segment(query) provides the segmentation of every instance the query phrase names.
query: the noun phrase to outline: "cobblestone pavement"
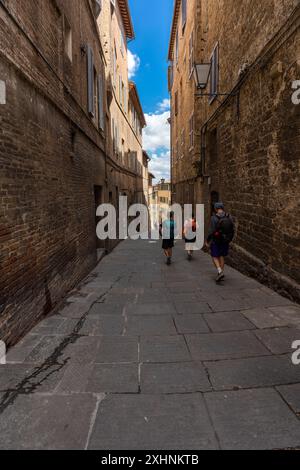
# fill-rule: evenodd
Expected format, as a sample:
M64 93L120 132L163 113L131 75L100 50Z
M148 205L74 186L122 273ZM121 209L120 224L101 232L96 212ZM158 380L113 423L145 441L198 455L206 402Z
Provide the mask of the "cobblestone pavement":
M292 342L300 339L300 307L228 267L226 283L219 286L214 281L215 274L209 256L201 252L190 263L186 260L181 242L176 245L174 264L169 267L164 264L159 242L125 241L113 253L105 258L78 288L74 290L59 313L42 321L7 355L8 364L0 367L0 447L6 449L261 449L300 448L300 367L292 364Z

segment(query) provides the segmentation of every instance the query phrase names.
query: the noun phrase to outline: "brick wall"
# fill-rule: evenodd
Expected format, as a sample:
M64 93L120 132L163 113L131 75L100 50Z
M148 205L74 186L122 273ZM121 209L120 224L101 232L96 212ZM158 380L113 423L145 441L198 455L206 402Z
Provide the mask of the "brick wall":
M219 108L216 117L209 122L206 137L206 173L211 179L211 185L206 188L206 194L216 191L236 218L238 229L231 262L241 270L252 275L288 296L300 300L299 242L300 226L297 216L300 194L299 185L300 107L292 104L292 82L300 77L299 53L300 49L300 12L294 8L298 2L293 0L256 2L224 2L216 1L208 3L209 25L204 54L208 54L218 40L220 60L219 92L230 92L238 82L238 70L248 60L249 68L236 91L238 95L228 100L228 104L222 107L217 101L210 105L206 104L206 119ZM209 209L209 196L206 201Z
M80 0L20 2L16 0L4 1L9 13L0 4L0 79L6 84L6 104L0 106L0 337L11 346L41 318L46 315L63 297L96 263L95 207L94 186L99 185L105 189L104 198L109 189L105 187L105 138L87 112L86 58L80 46L88 43L94 48L95 66L100 73L103 64L101 58L101 47L89 2ZM63 42L64 15L66 15L73 31L73 62L68 61L64 53Z
M206 228L209 222L213 196L223 200L236 219L238 231L230 262L239 269L254 276L287 296L300 300L299 283L299 249L300 227L297 217L299 194L300 107L292 104L292 81L300 79L300 64L299 60L300 44L300 0L206 0L200 1L194 0L188 4L187 32L197 23L195 43L195 59L197 63L209 61L214 48L218 43L219 51L219 92L228 93L234 90L237 95L228 99L220 95L211 103L208 97L196 98L194 85L188 79L185 58L188 54L187 38L181 27L181 14L178 21L179 43L179 66L174 68L174 82L171 90L172 102L172 170L176 193L173 201L182 203L194 201L204 203L206 207ZM198 169L203 171L203 177L197 177L196 169L192 167L193 157L185 145L182 159L177 159L176 143L193 107L195 111L195 142L194 155L201 164ZM178 92L178 113L175 117L175 96ZM205 162L201 160L201 143L205 149ZM244 73L238 75L243 64L247 64ZM206 136L201 139L201 128ZM176 58L173 46L173 63Z

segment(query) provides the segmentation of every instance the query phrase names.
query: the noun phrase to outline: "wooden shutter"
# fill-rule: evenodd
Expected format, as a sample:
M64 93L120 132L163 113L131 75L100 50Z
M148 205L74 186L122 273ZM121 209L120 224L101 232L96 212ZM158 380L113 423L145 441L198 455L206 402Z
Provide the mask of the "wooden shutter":
M87 49L87 77L88 99L88 113L94 117L95 113L94 104L94 66L93 51L92 49L88 44Z
M98 77L98 97L99 117L99 128L104 131L105 127L105 123L104 104L104 83L103 76L101 73Z

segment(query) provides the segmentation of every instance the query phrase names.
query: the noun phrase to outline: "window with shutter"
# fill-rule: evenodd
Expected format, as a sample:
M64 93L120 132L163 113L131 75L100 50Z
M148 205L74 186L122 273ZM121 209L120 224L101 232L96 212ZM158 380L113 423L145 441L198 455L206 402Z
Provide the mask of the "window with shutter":
M190 150L193 149L194 145L194 114L193 114L190 119L189 124L189 140Z
M105 123L104 96L104 81L103 74L98 75L98 97L99 117L99 128L104 131L105 127Z
M115 127L114 118L112 118L112 122L111 126L112 130L112 138L113 150L113 154L115 151Z
M91 116L95 117L94 100L94 66L93 51L92 49L88 44L87 49L87 78L88 100L88 112Z
M175 92L175 116L177 116L178 112L178 92Z
M191 78L193 72L194 66L194 30L191 34L189 42L189 78Z
M101 12L102 8L102 0L94 0L94 9L96 18L98 18Z
M175 53L175 57L176 65L178 64L179 52L179 34L177 29L176 38Z
M184 30L186 24L187 18L187 0L182 0L182 29Z
M119 79L119 103L122 107L122 78L120 74Z
M128 108L127 110L127 93L125 85L123 83L123 99L124 107L124 111L127 115Z
M214 101L217 96L218 92L219 74L219 48L218 43L215 47L211 57L211 64L210 85L210 93L211 95L210 100L210 104Z
M173 78L174 73L173 68L173 63L171 63L168 68L168 90L171 91L173 84L173 80L174 76Z
M113 49L113 79L113 83L115 90L117 87L117 55L115 47Z

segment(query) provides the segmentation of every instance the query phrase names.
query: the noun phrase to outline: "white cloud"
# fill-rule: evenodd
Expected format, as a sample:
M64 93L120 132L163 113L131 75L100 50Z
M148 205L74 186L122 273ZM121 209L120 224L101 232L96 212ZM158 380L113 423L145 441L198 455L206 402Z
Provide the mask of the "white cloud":
M163 178L167 180L171 179L170 178L170 151L165 151L167 152L163 152L160 154L152 154L151 159L151 161L149 167L150 170L154 175L157 182Z
M170 126L168 122L170 115L170 111L166 111L159 114L147 114L145 115L147 126L144 130L143 139L143 143L145 150L155 153L160 149L169 150L170 148Z
M169 110L170 110L170 99L165 99L160 103L158 105L159 111L163 112Z
M140 66L140 59L137 54L133 54L129 49L128 51L128 73L129 79L132 79L136 74Z

